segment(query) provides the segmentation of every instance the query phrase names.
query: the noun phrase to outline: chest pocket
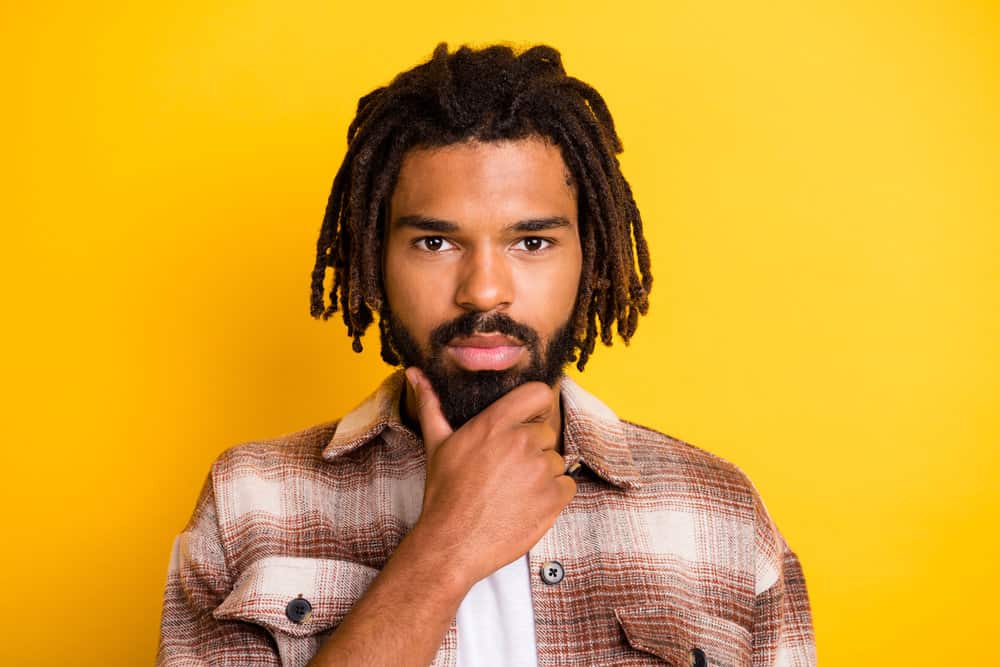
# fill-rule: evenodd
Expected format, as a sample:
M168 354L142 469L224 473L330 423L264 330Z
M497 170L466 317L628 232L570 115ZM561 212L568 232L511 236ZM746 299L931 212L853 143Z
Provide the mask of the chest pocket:
M323 642L363 594L378 573L376 569L360 564L342 560L276 556L257 560L241 574L231 594L212 612L215 618L249 622L266 628L274 637L283 667L302 667L313 657Z
M615 616L625 635L626 640L632 648L660 659L673 667L748 667L751 663L752 642L751 633L744 627L731 621L702 613L689 607L664 605L660 606L632 606L615 608Z

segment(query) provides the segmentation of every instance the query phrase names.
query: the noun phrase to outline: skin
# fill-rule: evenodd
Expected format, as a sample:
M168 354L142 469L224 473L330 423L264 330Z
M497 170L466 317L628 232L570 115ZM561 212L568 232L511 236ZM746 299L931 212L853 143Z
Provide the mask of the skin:
M568 172L558 147L539 138L499 143L465 143L440 148L412 151L405 156L390 204L383 260L386 294L395 317L417 343L424 358L430 354L428 339L433 328L467 313L502 314L534 332L544 352L559 327L567 323L575 305L582 262L578 229L576 191L568 181ZM399 223L417 216L454 223L456 231L438 232ZM532 232L505 229L517 222L557 218L569 224ZM559 388L553 386L552 428L560 430ZM415 423L415 393L406 391L405 416ZM530 363L530 350L525 349L510 374L524 371ZM444 354L445 372L460 372L450 355Z
M551 526L577 490L559 453L562 417L558 387L535 381L520 383L455 430L442 412L440 398L420 368L410 366L403 415L422 433L427 456L427 472L421 516L368 589L308 665L426 665L432 660L462 600L473 584L527 552ZM582 264L575 192L558 148L536 137L510 142L458 144L441 148L412 150L404 159L389 210L383 266L387 298L394 313L424 354L430 354L429 337L434 328L469 313L502 313L534 332L543 348L572 315ZM455 223L451 232L430 231L393 223L412 215ZM513 232L508 228L519 221L562 218L569 224L542 231ZM511 373L529 367L530 351L524 349ZM446 371L460 371L446 354L442 359Z

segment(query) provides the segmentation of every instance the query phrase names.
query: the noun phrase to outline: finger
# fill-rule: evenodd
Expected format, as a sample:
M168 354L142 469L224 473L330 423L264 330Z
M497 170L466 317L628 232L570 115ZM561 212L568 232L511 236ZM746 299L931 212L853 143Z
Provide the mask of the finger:
M439 400L437 396L426 377L417 367L409 367L405 372L411 387L414 391L417 405L417 417L420 424L422 437L424 441L428 459L432 456L441 443L452 434L453 430L441 410Z
M532 447L545 451L554 451L557 447L559 439L559 433L555 430L546 422L536 423L521 424L519 428L528 430L528 441Z
M534 381L519 385L496 401L487 409L500 410L505 414L521 423L543 422L547 420L555 406L555 395L552 388L542 382Z
M565 474L566 470L566 466L563 457L554 450L548 449L542 452L543 457L544 457L553 477Z
M558 487L563 504L568 504L575 495L577 489L577 485L575 480L567 475L562 475L554 478Z

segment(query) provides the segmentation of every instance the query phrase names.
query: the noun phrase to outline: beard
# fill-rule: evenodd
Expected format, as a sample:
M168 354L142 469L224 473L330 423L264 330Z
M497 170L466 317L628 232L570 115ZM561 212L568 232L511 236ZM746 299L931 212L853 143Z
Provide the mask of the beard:
M499 312L488 315L478 312L469 312L432 330L429 337L429 353L425 354L410 332L386 305L383 313L392 345L404 367L416 366L423 371L438 397L442 413L455 431L495 401L516 387L527 382L540 381L553 388L570 359L575 343L570 319L557 329L543 351L540 338L534 330ZM525 368L512 367L508 369L471 371L445 363L444 349L454 338L489 332L496 332L521 340L530 354L530 364Z

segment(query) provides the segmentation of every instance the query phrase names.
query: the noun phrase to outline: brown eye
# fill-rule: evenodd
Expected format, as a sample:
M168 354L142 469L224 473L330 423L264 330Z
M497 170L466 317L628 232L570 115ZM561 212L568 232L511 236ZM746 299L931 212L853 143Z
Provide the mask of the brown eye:
M547 239L539 237L526 237L519 242L524 245L524 249L531 253L539 253L545 250L553 243Z
M418 247L423 244L425 250L432 252L436 252L442 249L443 244L447 243L443 237L423 237L416 240L414 243Z

